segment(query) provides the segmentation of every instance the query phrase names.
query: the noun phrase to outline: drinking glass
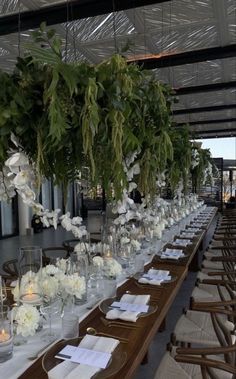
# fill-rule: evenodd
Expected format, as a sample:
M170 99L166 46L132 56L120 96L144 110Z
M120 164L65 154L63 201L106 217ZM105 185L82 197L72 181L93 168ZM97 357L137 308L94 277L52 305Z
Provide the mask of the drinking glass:
M73 274L77 273L81 278L84 278L86 288L84 293L81 297L81 298L75 298L76 304L83 304L87 302L87 291L88 271L89 263L87 254L82 252L80 253L73 252L75 253L71 253L70 258L71 265L70 266L70 270L69 274Z
M7 297L6 286L4 281L2 277L0 275L0 306L2 306L4 301L5 301Z
M55 340L58 334L52 329L52 318L60 312L62 307L61 300L57 299L52 299L51 301L43 303L40 307L41 314L45 317L48 322L49 327L46 333L42 337L43 340L49 342Z
M42 249L37 246L29 246L20 248L18 264L19 264L19 300L23 303L34 305L38 305L42 302L41 279L42 257Z
M12 325L11 320L9 316L9 307L5 305L0 305L0 363L4 362L8 360L12 357L13 351L13 342L12 329Z

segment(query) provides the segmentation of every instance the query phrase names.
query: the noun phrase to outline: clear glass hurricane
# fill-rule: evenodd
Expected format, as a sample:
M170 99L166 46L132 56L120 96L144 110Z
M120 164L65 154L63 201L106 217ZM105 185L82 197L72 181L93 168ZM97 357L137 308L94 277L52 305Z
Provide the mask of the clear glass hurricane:
M40 311L41 313L47 321L48 323L48 328L45 334L42 335L42 339L45 341L49 342L53 341L57 338L58 334L53 330L52 325L52 320L54 316L60 313L61 313L62 305L61 300L58 298L54 299L52 299L47 302L44 302L40 307Z

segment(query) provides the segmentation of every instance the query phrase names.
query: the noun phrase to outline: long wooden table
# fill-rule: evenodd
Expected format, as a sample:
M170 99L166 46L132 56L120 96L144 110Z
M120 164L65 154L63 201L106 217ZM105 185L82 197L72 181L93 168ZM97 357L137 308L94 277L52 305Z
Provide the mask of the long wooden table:
M131 278L124 283L117 291L117 296L121 295L129 290L132 294L151 294L151 305L158 306L155 312L145 317L140 317L135 324L140 327L136 329L125 329L121 327L114 327L110 328L103 325L100 318L103 314L97 306L86 319L83 320L80 325L80 336L85 335L87 327L93 327L98 331L112 334L116 337L123 337L128 338L128 343L122 345L127 354L127 359L126 363L118 373L109 377L112 379L129 379L133 378L137 369L143 360L148 350L150 344L154 336L160 328L162 323L166 316L170 307L174 300L188 272L189 265L195 256L205 234L207 229L210 225L215 215L215 212L205 229L196 237L193 244L186 248L189 254L187 259L180 262L162 262L158 261L154 258L152 262L145 267L146 272L151 267L158 269L169 270L171 275L177 279L175 281L157 286L143 286L137 283L137 279ZM47 374L43 371L42 364L42 358L39 358L18 379L47 379Z

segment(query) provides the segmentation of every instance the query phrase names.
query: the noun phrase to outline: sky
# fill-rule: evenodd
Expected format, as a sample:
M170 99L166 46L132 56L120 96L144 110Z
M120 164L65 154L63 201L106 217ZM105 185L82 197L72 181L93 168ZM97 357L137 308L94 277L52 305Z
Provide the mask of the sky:
M205 148L209 148L211 152L213 158L235 159L236 159L236 139L235 137L231 137L229 138L221 138L205 139L197 140L198 142L202 142L202 148L207 149Z

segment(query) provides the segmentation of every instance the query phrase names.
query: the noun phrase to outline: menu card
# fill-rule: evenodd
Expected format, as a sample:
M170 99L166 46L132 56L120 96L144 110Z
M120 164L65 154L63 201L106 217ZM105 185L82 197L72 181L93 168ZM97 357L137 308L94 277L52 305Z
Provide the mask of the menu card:
M58 354L57 352L56 358L59 358L64 360L68 360L75 363L84 364L102 369L105 369L111 358L111 353L97 351L95 350L78 347L70 345L66 345Z
M133 312L146 313L148 312L149 306L144 304L130 303L128 303L120 301L116 301L111 304L112 309L113 308L117 308L122 311L128 311Z

